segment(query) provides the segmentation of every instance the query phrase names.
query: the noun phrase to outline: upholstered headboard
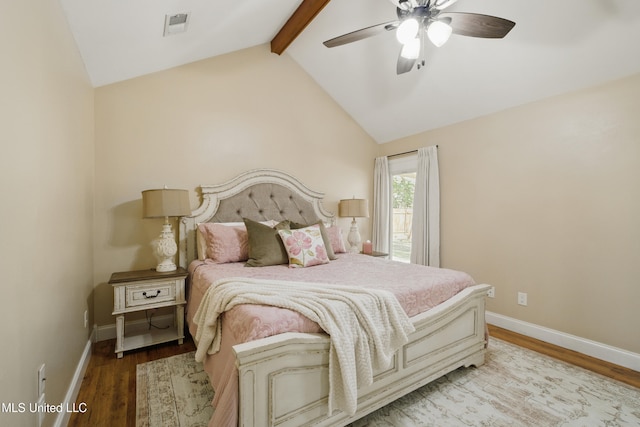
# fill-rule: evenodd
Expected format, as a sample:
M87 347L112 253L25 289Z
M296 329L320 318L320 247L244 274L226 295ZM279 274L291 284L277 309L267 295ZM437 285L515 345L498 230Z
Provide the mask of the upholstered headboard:
M216 185L201 185L202 203L190 216L181 218L179 229L179 265L186 268L197 255L196 229L199 224L206 222L242 222L245 217L256 221L289 219L296 222L309 224L321 220L328 224L333 222L334 214L325 210L322 205L323 193L311 190L294 177L281 171L270 169L256 169L244 173L227 182Z

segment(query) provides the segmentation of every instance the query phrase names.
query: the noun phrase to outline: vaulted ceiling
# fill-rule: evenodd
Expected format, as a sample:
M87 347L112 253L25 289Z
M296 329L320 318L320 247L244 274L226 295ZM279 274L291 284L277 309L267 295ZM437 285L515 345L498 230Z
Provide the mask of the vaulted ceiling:
M591 86L640 72L640 0L460 0L447 10L492 15L515 21L517 26L503 39L482 39L455 35L442 47L427 46L426 67L397 76L395 67L400 47L391 31L329 50L322 41L362 28L396 19L394 0L146 0L60 0L93 84L97 87L261 44L271 43L272 51L290 56L377 141L381 143L488 114L525 103ZM166 15L189 13L186 32L163 37Z

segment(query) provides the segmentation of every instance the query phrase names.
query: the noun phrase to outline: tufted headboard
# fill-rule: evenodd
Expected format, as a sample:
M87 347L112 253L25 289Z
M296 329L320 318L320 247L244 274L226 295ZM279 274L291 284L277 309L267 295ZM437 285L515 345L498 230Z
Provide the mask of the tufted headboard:
M311 190L294 177L281 171L270 169L256 169L244 173L227 182L216 185L201 185L202 203L190 216L181 218L179 226L179 265L185 268L197 257L196 227L203 222L242 222L245 217L256 221L289 219L296 222L309 224L321 220L328 224L333 222L334 214L325 210L322 205L323 193Z

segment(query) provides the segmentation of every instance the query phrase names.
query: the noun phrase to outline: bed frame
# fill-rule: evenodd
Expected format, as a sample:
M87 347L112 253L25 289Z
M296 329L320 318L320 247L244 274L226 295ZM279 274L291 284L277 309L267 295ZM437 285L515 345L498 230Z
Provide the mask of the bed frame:
M460 367L477 366L484 364L486 348L485 321L485 297L490 285L475 285L464 290L446 302L411 319L416 329L410 336L410 341L397 351L390 367L374 373L374 384L358 390L358 410L354 416L338 411L327 415L329 342L327 334L287 333L234 346L239 374L239 425L245 427L344 426L430 382ZM202 204L188 217L182 218L180 225L179 264L186 268L196 256L196 227L203 222L235 222L247 217L255 220L284 219L309 223L321 219L329 224L335 220L333 214L324 210L321 203L323 194L309 189L294 177L278 170L260 169L247 172L224 184L202 186Z

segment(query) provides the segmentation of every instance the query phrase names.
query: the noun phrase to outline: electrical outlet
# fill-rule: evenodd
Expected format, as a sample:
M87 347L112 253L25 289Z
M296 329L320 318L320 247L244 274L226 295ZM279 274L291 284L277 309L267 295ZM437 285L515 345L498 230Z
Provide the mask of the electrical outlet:
M526 306L527 306L527 293L519 292L518 293L518 297L517 301L519 305Z
M43 364L39 367L38 372L38 383L37 387L39 399L44 397L45 390L46 376L45 364Z
M495 298L495 289L496 288L492 287L488 290L487 295L490 298Z
M87 328L88 326L88 310L85 310L84 313L84 328Z

